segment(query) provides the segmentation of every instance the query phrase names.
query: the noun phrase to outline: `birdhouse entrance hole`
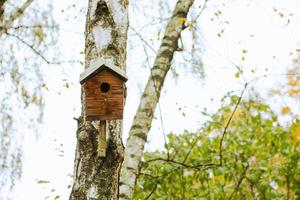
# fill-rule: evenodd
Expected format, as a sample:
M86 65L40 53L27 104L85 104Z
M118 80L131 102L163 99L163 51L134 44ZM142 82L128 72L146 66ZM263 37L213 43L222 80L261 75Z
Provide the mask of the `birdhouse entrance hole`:
M109 83L105 82L101 84L100 87L101 92L106 93L110 90L110 86Z

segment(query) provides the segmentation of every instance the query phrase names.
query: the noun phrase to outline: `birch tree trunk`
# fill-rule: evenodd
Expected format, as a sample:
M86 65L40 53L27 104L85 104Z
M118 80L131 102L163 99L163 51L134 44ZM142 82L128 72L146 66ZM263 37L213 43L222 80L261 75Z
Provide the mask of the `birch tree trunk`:
M118 190L119 174L123 158L124 148L121 140L122 126L122 120L115 120L107 121L107 127L109 138L107 142L106 158L101 158L97 156L98 128L99 121L89 122L80 117L78 121L77 140L74 169L74 181L70 197L71 200L91 200L118 199ZM126 49L128 22L127 10L128 0L89 0L86 24L86 35L85 56L86 68L90 66L90 63L100 58L112 62L117 66L125 70ZM82 97L82 103L84 101Z
M139 166L143 153L145 144L147 139L147 135L150 129L155 109L159 100L162 87L166 76L170 68L174 53L177 49L178 40L182 31L185 27L184 23L186 19L188 12L194 1L195 0L178 0L172 15L166 28L165 34L157 55L149 78L141 98L140 103L131 127L125 150L124 160L121 171L119 199L129 200L133 198L133 192L138 173Z

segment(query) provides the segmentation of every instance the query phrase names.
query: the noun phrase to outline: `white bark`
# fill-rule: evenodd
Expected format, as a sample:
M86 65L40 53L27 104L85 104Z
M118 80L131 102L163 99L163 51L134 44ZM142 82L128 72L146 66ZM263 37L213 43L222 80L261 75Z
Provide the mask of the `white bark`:
M122 126L122 120L113 120L107 121L107 126L108 136L106 156L104 159L97 156L98 128L99 121L92 122L87 122L81 117L79 121L79 126L77 132L77 143L74 170L74 181L72 191L70 197L71 200L91 200L118 199L118 190L119 174L123 157L124 148L121 140ZM89 67L91 63L96 62L100 58L117 66L125 70L127 36L128 22L127 12L128 0L89 0L86 24L86 42L85 55L86 67ZM82 103L84 106L84 98L82 98Z
M137 111L133 121L132 127L131 127L125 150L124 160L121 171L119 199L125 200L129 200L133 198L133 192L137 177L139 168L145 145L147 139L147 135L150 129L155 109L159 100L161 90L168 71L169 71L174 53L177 49L178 40L180 37L181 32L185 27L183 23L185 21L188 12L194 1L195 0L178 0L174 10L173 14L168 23L163 40L155 60L154 65L151 71L151 74L146 85Z

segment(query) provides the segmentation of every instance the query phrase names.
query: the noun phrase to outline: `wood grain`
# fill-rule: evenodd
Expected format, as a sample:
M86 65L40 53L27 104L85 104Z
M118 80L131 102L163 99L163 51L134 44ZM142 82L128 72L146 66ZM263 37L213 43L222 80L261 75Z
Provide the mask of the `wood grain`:
M98 74L93 77L89 80L84 83L85 107L84 105L86 118L88 120L104 120L123 119L124 99L124 81L117 77L108 70L103 70ZM103 83L108 83L110 87L109 92L102 92L100 89L100 85Z

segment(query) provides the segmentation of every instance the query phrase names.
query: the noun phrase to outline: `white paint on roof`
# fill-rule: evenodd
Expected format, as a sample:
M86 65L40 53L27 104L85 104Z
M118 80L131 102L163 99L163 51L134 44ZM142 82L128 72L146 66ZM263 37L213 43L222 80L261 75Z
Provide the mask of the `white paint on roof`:
M96 71L98 70L102 71L103 70L99 68L104 68L106 67L110 69L120 76L124 81L127 81L127 77L124 71L120 68L114 65L113 60L110 58L100 59L102 58L98 58L90 62L90 64L86 70L80 74L80 81L81 83L85 81L84 80Z

